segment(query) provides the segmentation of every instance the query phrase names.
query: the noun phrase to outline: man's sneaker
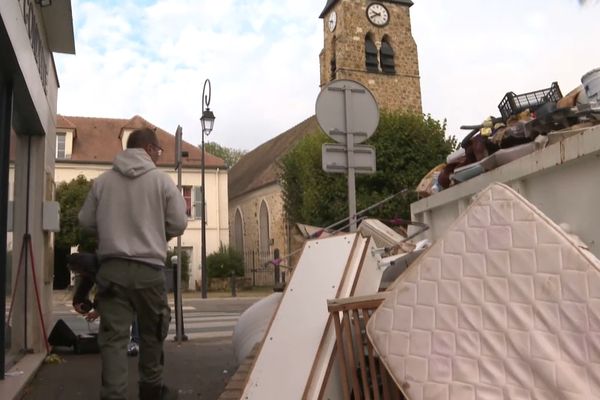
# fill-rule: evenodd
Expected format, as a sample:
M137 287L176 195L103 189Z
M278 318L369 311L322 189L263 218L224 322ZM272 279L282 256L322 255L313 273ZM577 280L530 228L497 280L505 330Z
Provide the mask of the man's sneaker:
M139 352L139 346L138 344L134 342L131 342L128 344L127 351L128 356L137 356Z

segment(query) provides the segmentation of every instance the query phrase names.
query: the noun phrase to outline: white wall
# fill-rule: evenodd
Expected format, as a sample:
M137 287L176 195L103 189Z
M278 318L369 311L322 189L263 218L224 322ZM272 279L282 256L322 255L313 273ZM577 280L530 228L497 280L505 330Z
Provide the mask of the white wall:
M600 258L600 225L596 217L600 195L600 188L598 174L600 170L600 126L596 126L526 156L429 197L411 204L411 212L415 220L429 224L431 229L423 235L434 240L440 237L450 225L468 205L470 198L493 182L500 182L508 184L531 202L556 223L568 223L573 233L577 235L588 245L591 252Z

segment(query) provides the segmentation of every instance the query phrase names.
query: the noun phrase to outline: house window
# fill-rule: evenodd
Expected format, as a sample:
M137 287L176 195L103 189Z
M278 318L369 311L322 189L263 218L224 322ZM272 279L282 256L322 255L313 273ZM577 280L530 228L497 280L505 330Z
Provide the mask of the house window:
M365 39L365 56L366 68L368 72L379 72L378 63L379 65L378 58L378 52L376 47L370 35L367 35Z
M185 201L186 207L186 214L189 218L190 217L192 216L191 212L192 206L192 186L182 186L182 194Z
M384 73L394 74L395 72L394 51L387 38L384 38L381 47L380 51L381 69Z
M57 133L56 138L56 159L65 159L66 157L66 134L64 133Z

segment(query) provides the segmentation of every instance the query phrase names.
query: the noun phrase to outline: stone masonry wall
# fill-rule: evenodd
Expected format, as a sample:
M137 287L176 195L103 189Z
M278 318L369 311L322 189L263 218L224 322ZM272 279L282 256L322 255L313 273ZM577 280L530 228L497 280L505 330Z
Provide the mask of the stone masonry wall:
M229 209L230 221L230 243L234 245L235 235L235 215L238 208L242 214L245 261L248 270L253 267L261 270L254 274L256 279L256 285L261 286L273 285L273 266L264 267L264 262L271 260L275 249L279 249L281 257L288 254L288 229L284 211L283 199L280 186L275 184L265 188L261 189L240 198L230 201ZM259 256L256 252L260 247L259 231L260 223L260 209L263 201L265 201L269 212L269 233L271 239L268 258L263 255ZM254 251L254 257L252 261L252 251Z

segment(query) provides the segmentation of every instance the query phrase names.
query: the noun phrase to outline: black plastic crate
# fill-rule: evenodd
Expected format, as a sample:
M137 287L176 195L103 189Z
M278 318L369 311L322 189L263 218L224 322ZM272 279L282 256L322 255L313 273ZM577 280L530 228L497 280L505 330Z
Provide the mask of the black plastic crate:
M553 82L550 88L539 90L517 95L513 92L508 92L501 101L498 107L504 121L512 115L515 115L527 109L534 111L539 107L549 102L556 102L563 97L557 82Z

